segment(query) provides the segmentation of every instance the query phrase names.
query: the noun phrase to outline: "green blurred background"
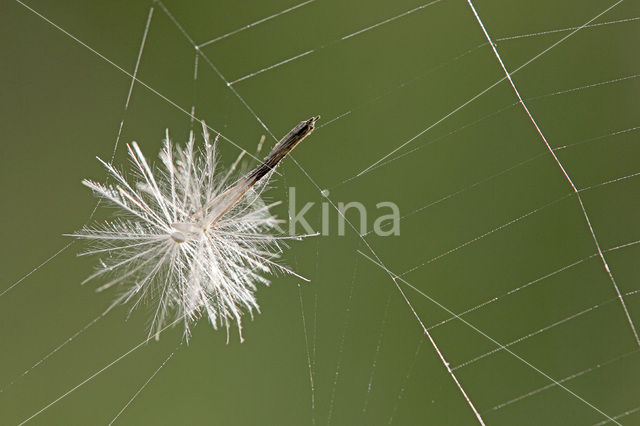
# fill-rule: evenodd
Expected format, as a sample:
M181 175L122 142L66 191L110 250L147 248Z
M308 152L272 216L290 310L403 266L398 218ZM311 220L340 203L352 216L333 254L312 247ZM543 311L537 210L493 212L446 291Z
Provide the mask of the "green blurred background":
M345 36L423 5L417 0L352 2L316 0L201 49L229 82L312 49L312 53L233 85L253 110L278 137L300 121L318 113L326 124L293 153L305 172L288 159L282 166L268 198L286 201L276 212L285 218L288 187L296 186L297 203L316 202L308 220L319 229L322 195L307 175L336 202L360 201L368 208L371 228L379 201L395 201L403 214L400 237L367 236L366 241L388 268L425 293L456 314L498 297L496 301L464 315L464 319L549 376L588 402L582 401L502 349L454 371L487 424L593 424L607 419L592 406L613 417L640 407L640 358L636 341L596 250L578 203L569 186L506 82L498 84L395 153L403 157L354 179L348 179L468 101L505 76L465 0L442 0L342 41ZM245 323L243 344L234 329L229 344L204 321L118 419L124 425L476 424L475 418L388 274L357 252L371 253L357 234L336 235L337 212L330 211L331 235L292 243L282 261L312 280L309 284L282 275L257 293L263 314ZM124 144L136 139L149 159L156 156L166 127L176 141L184 141L191 127L189 117L141 84L135 85L128 110L123 110L131 78L17 2L5 0L0 7L0 170L2 186L0 292L10 286L71 241L61 234L77 231L86 221L96 203L80 180L106 178L94 156L110 159L120 122L125 122L114 164L126 164ZM513 78L552 147L583 143L556 152L579 189L640 172L638 132L630 129L639 126L640 20L640 4L627 0L593 22L625 21L582 29L516 73ZM22 378L23 372L103 312L115 293L94 293L95 283L79 286L97 260L75 257L83 246L76 243L0 297L0 424L18 424L146 338L150 309L115 309ZM137 77L180 107L190 111L251 152L265 129L201 57L197 83L193 83L194 48L156 3ZM182 340L177 328L141 348L34 418L31 424L58 425L108 424ZM125 70L133 71L151 1L98 2L29 0L25 3ZM494 39L582 25L615 3L611 1L476 1L477 10ZM165 5L194 41L199 44L299 4L292 1L166 1ZM582 191L583 201L603 250L640 240L640 176ZM452 368L496 349L496 345L462 321L452 320L430 331ZM604 252L633 319L640 326L639 245ZM570 33L565 31L496 41L508 69L514 70ZM420 319L428 328L452 316L445 309L400 283ZM223 162L230 164L240 151L225 142L221 145ZM619 418L622 424L640 424L640 411ZM548 96L542 96L625 77L620 81ZM100 209L95 220L110 216L109 209Z

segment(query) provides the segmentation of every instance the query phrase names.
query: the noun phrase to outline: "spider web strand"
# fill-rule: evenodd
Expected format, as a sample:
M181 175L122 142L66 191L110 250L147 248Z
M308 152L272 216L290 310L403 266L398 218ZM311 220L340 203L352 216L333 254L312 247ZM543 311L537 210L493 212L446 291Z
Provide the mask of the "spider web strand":
M540 369L493 338L468 321L456 314L450 309L433 298L418 288L402 277L397 276L391 271L387 269L386 272L393 275L398 280L402 282L407 286L415 291L419 294L450 314L453 315L464 324L499 347L547 379L556 384L564 390L603 416L617 424L619 424L610 416L592 403L588 401L570 389L560 383L555 379ZM386 269L386 267L368 256L364 253L358 250L361 255L382 269Z
M498 51L473 4L472 0L467 0L484 34L491 46L494 54L506 76L520 103L544 144L552 156L557 165L560 169L576 195L581 209L600 258L617 296L637 344L640 348L640 337L617 283L603 253L579 191L549 143L524 101L517 88ZM620 4L623 0L619 0L607 9L608 10Z

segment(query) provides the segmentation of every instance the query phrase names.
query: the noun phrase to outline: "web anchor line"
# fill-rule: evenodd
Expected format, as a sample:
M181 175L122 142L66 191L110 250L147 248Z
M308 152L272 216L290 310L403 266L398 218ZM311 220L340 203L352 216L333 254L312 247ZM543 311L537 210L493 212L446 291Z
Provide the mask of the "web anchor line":
M502 59L498 51L473 4L471 0L467 1L475 16L497 59L520 103L532 124L559 168L570 185L577 198L580 208L582 212L600 259L612 285L622 308L627 321L631 329L637 345L640 347L640 337L629 311L627 305L604 255L579 191L570 176L561 162L525 103ZM619 0L603 12L586 23L582 27L587 25L622 2L624 0Z
M97 370L82 381L69 389L58 397L44 406L27 418L20 422L18 426L22 426L53 406L72 393L101 374L105 371L145 345L149 342L152 336L149 336L113 360L105 366ZM165 326L161 331L164 331L177 324L185 318L181 317L175 321Z
M258 20L229 32L222 35L209 40L198 45L197 47L201 48L217 42L221 40L236 34L254 27L254 26L258 25L295 10L315 1L316 0L308 0L303 2L278 12L264 18Z
M396 277L396 284L399 281L442 309L460 321L465 325L493 343L509 354L564 390L609 420L619 425L613 418L596 406L552 377L548 374L534 365L530 362L507 347L453 311L448 307L439 302L428 294L418 288L407 280L391 271L382 264L371 258L361 251L357 250L361 255L386 272Z
M116 421L124 412L134 401L139 395L149 384L168 362L172 359L176 352L182 344L182 341L176 347L165 359L161 364L150 376L138 389L125 404L112 420L109 422L108 426L113 425Z
M449 112L439 119L415 135L387 153L361 171L355 176L360 177L382 162L412 142L464 108L475 101L507 79L506 76L499 79L454 109ZM512 75L520 71L553 49L571 37L592 22L612 9L624 0L619 1L598 14L584 24L541 51L520 65L510 73Z
M140 45L131 81L125 102L122 118L119 125L110 160L108 164L112 164L114 160L124 125L126 113L128 109L133 91L147 38L149 31L154 10L153 6L150 6ZM19 379L31 373L37 367L83 333L98 321L104 317L112 308L109 308L103 312L41 358L30 367L25 370L15 379L7 385L0 389L0 394L11 386ZM0 297L58 256L74 244L75 240L68 243L50 257L5 290L0 293ZM94 207L88 218L86 223L92 219L100 204L101 200L99 200Z
M311 395L312 425L316 425L316 414L315 391L314 376L312 363L311 356L309 348L309 341L307 327L304 312L304 307L301 287L298 282L298 292L300 305L302 325L305 344L305 351L307 360L309 380L310 385L311 389Z

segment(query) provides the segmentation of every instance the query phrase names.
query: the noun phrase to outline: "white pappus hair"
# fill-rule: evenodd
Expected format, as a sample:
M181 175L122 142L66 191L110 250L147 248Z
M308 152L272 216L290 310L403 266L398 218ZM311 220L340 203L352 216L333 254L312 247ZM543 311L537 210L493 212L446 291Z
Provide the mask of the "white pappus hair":
M276 263L284 239L300 237L283 235L278 226L279 221L268 210L279 202L267 205L262 199L261 194L276 166L302 139L312 132L317 116L300 123L282 139L260 165L238 180L231 181L237 161L229 170L221 170L216 157L217 136L212 142L203 122L203 147L196 148L193 131L184 147L174 145L167 135L160 153L161 166L151 169L135 141L127 146L132 165L131 175L127 177L110 164L99 159L114 182L108 185L88 180L82 181L94 194L117 208L117 216L99 225L87 226L73 236L90 241L92 247L80 255L100 255L99 267L84 282L99 278L107 280L96 290L101 291L117 285L122 290L112 306L133 301L132 309L145 300L156 303L149 332L158 336L165 328L182 320L186 339L190 338L190 326L205 314L214 328L224 325L228 331L233 323L237 324L242 342L241 317L260 310L255 295L258 284L269 285L267 276L278 272L299 276L285 266Z

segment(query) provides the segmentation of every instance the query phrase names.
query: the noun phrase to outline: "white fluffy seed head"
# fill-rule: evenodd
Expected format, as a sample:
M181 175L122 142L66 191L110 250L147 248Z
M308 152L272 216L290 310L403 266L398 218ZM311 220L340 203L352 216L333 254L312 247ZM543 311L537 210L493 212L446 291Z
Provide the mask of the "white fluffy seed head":
M168 325L183 320L186 339L190 334L190 326L204 314L215 328L223 324L227 329L234 323L238 325L241 339L241 316L259 309L255 294L257 284L270 284L265 276L275 272L294 273L274 261L280 252L280 237L274 233L278 222L260 196L266 179L250 189L238 200L229 201L229 196L239 184L231 182L232 176L218 168L216 153L217 138L212 142L203 124L204 145L196 149L192 132L184 147L173 145L167 136L160 154L161 166L151 169L135 141L128 148L133 167L130 178L101 160L114 183L106 185L87 180L83 183L119 209L116 217L100 225L84 227L76 236L90 241L93 247L82 254L100 255L99 267L86 281L98 278L106 280L98 290L119 286L123 291L113 304L133 302L132 309L145 299L153 301L154 309L150 333L158 334ZM226 211L213 225L209 220Z

